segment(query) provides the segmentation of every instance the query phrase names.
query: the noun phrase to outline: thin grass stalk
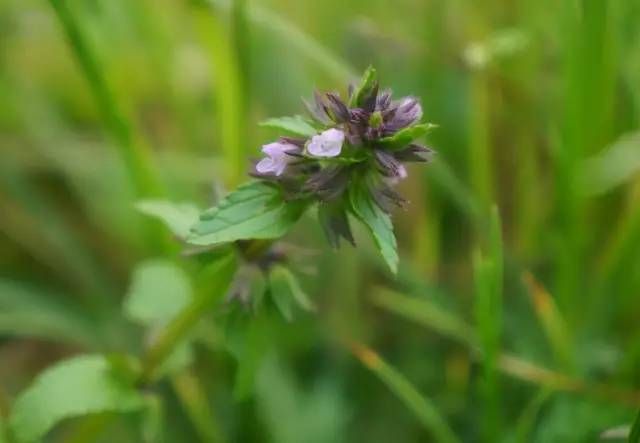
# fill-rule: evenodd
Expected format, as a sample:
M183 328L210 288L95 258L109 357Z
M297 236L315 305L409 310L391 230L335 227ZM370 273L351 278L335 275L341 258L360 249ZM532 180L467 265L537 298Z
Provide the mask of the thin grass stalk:
M616 402L625 405L635 407L640 406L640 391L626 390L610 386L605 383L592 382L551 370L508 353L503 352L498 357L496 367L503 373L519 380L556 391L575 393ZM437 332L448 338L464 345L480 360L484 358L478 338L475 334L474 329L457 316L441 308L424 298L419 300L387 290L381 293L376 291L372 300L377 305L429 329Z
M414 414L431 434L438 443L455 443L460 441L433 404L426 398L400 373L393 367L383 360L375 351L360 343L351 343L350 348L355 357L367 368L375 374Z
M211 76L212 90L215 97L217 124L219 135L220 148L224 155L226 168L224 172L225 184L230 188L236 187L245 176L247 169L248 147L243 141L245 137L243 131L245 118L243 111L245 102L242 78L237 51L220 15L220 11L197 3L193 9L194 20L202 42L208 53L212 71Z
M474 258L475 282L476 287L475 304L475 310L477 329L481 351L483 355L483 370L480 388L481 395L484 404L483 409L482 431L484 441L490 442L497 441L500 435L501 423L501 399L498 370L498 361L500 353L500 342L502 319L502 284L503 266L501 226L497 208L493 207L489 232L489 255L483 258L478 251Z
M131 181L138 197L147 197L162 195L160 181L153 165L151 155L147 147L135 136L131 126L122 113L104 75L105 70L90 45L88 39L67 0L49 0L59 22L63 29L72 52L81 69L83 75L96 102L109 135L113 138L128 172Z

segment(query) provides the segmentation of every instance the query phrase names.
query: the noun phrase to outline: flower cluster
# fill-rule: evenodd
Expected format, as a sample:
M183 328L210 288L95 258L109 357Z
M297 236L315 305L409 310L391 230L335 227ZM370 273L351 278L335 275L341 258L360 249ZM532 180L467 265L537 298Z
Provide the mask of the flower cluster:
M353 186L365 186L374 203L385 213L389 213L392 205L402 206L406 202L392 187L407 176L406 162L424 162L430 159L432 150L414 141L431 129L433 125L419 123L424 113L418 98L408 96L394 101L390 90L380 90L375 71L369 67L358 86L349 86L347 98L343 99L338 93L330 92L322 94L315 92L312 102L304 102L311 118L297 117L270 120L269 126L276 127L293 134L263 146L262 151L266 156L256 164L252 175L260 179L273 181L279 184L289 196L314 199L324 206L343 207L336 212L349 209L344 197ZM349 241L353 239L336 225L334 217L332 230Z

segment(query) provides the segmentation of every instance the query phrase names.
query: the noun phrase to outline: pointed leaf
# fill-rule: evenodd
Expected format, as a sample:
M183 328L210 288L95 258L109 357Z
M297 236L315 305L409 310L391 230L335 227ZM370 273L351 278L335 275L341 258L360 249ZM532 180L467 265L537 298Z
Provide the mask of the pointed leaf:
M356 184L351 186L349 195L350 197L351 208L354 213L367 228L372 235L379 250L390 269L394 274L396 273L399 259L397 251L397 246L390 217L377 205L370 194L368 187Z
M359 83L356 87L350 99L349 103L349 107L360 107L364 104L364 100L369 96L376 87L377 83L377 73L375 69L371 66L369 66L363 75Z
M291 134L306 137L310 137L317 134L319 131L311 120L299 115L286 117L272 118L260 123L260 126L282 130Z
M9 425L18 441L30 442L39 440L59 422L67 418L99 412L129 412L141 409L144 405L144 399L129 381L119 376L113 371L105 357L98 355L86 355L64 361L48 369L39 376L32 385L18 397L13 407Z
M278 188L270 184L255 181L245 184L226 197L215 207L201 214L200 220L192 229L188 242L197 245L209 245L246 239L268 239L281 237L286 234L301 216L306 208L308 203L302 200L286 201Z
M173 234L182 239L187 237L190 229L198 220L199 210L196 205L189 203L177 203L165 200L141 200L136 205L137 210L146 215L159 219L170 229Z
M390 150L398 150L403 148L418 138L423 136L438 126L431 123L425 123L423 124L419 124L402 129L391 136L383 138L379 141L380 145Z

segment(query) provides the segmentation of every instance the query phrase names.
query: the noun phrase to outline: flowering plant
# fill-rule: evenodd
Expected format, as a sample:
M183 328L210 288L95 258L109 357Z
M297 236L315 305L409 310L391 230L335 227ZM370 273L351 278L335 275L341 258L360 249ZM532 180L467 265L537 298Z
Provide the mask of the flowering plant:
M258 179L241 186L225 198L215 207L202 213L187 239L191 244L208 246L225 242L255 239L273 239L283 236L313 203L317 203L319 220L332 246L338 247L342 239L354 244L348 214L352 214L368 228L386 262L394 273L397 269L398 258L392 224L389 215L392 205L403 206L406 201L392 187L407 176L406 162L427 162L432 153L430 149L414 142L435 127L429 123L421 123L422 107L416 98L408 96L394 101L389 90L380 91L375 69L369 67L358 84L349 88L347 100L343 100L337 93L315 93L312 103L305 103L311 119L300 116L279 118L266 121L262 125L281 130L288 134L261 148L265 156L254 165L251 175Z

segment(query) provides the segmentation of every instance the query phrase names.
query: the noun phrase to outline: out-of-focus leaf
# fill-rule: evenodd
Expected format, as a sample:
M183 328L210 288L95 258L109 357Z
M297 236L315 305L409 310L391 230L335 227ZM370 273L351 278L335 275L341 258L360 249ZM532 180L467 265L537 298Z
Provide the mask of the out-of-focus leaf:
M280 190L273 186L263 182L254 181L241 186L222 200L217 206L203 213L200 217L200 221L192 228L192 232L188 239L189 243L197 245L211 245L245 239L268 239L281 237L287 233L303 213L307 206L307 202L299 200L291 201L286 201Z
M620 185L627 181L640 171L640 131L627 134L622 136L611 145L594 157L585 160L579 185L579 189L583 189L590 195L596 195L603 194Z
M158 219L164 223L176 237L183 239L189 235L190 229L198 220L199 210L196 205L189 203L176 203L165 200L143 200L136 203L136 208L144 214Z
M484 41L474 42L465 48L463 55L466 62L471 68L478 69L482 69L495 62L516 55L526 49L531 40L530 36L523 30L516 28L510 28L497 31Z
M293 317L293 304L295 303L304 310L312 311L314 308L313 304L306 293L302 289L295 275L288 269L282 266L276 266L269 272L269 284L271 297L283 316L290 322Z
M19 395L13 407L9 422L10 428L18 441L30 442L39 440L60 421L77 416L101 412L130 412L141 409L144 405L144 398L140 395L131 381L119 376L112 368L105 357L98 355L86 355L67 360L57 364L39 375L32 385Z
M350 191L350 197L351 207L354 213L367 228L373 237L379 250L390 269L395 274L397 271L398 263L399 259L397 251L397 245L390 217L373 201L368 189L364 186L351 186Z
M135 269L131 285L124 303L124 310L129 317L145 325L157 325L166 323L170 320L187 305L192 298L192 288L188 277L183 270L167 260L153 260L142 263Z
M310 120L300 115L291 116L269 119L260 123L261 126L284 131L294 135L305 137L310 137L317 134L319 131Z
M402 129L391 136L383 138L379 142L382 146L390 150L396 150L404 148L413 141L425 135L438 126L431 123L422 123L424 124L419 124Z
M0 334L4 334L35 337L50 340L57 340L91 346L101 341L100 331L89 312L84 312L77 306L66 302L58 295L24 283L4 279L0 279Z
M336 384L328 381L322 381L309 391L301 390L290 370L280 364L274 356L268 356L257 375L256 392L256 397L259 414L271 436L272 440L279 443L322 443L327 442L338 443L345 440L345 428L349 418L347 407L344 403L344 397Z
M363 105L363 100L369 95L370 95L377 84L377 71L371 66L369 66L364 73L359 83L355 88L353 94L350 99L349 103L350 107L358 107Z

